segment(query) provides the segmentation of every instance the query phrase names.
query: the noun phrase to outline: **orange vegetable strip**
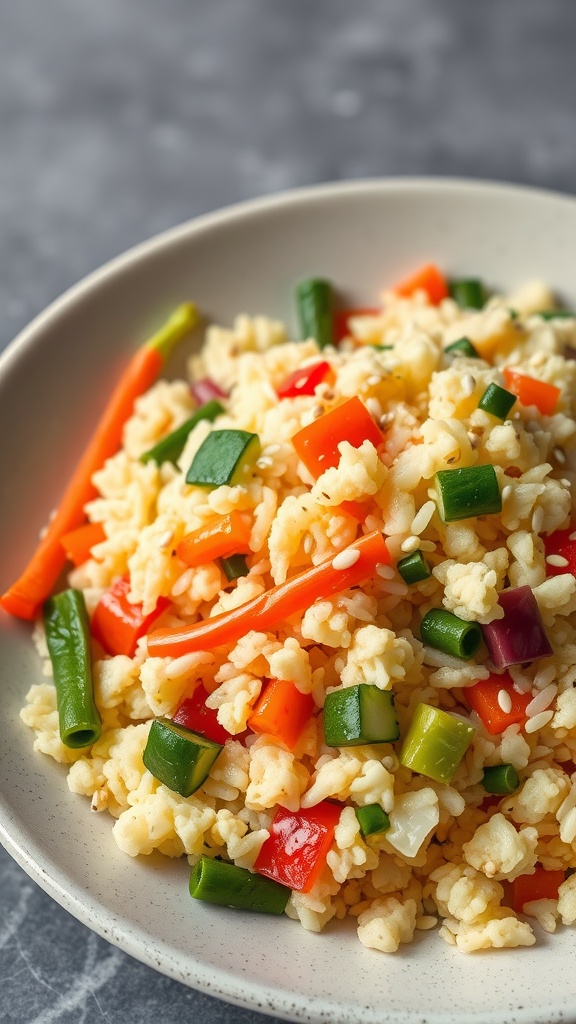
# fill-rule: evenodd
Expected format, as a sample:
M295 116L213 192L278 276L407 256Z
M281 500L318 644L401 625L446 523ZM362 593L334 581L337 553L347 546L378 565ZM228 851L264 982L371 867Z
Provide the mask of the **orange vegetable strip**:
M430 263L420 268L417 272L400 282L394 289L396 294L408 298L418 291L425 291L428 295L430 302L435 305L439 304L443 299L449 296L449 288L444 276L435 264Z
M132 603L127 599L131 589L130 577L126 576L116 580L100 599L93 614L90 626L91 634L109 654L134 656L138 640L146 633L153 623L171 603L166 597L160 597L155 608L145 615L141 603Z
M522 405L526 406L535 405L543 415L553 415L561 392L559 388L549 383L531 377L507 367L502 370L508 390L518 398Z
M265 632L273 629L287 618L305 610L318 598L325 598L356 585L374 575L377 565L390 565L391 557L382 534L378 531L373 531L351 544L334 558L345 562L344 553L360 552L353 564L343 569L335 568L332 559L307 569L267 592L236 608L200 622L175 629L163 629L152 632L148 639L148 652L150 656L175 657L191 652L209 650L215 647L235 642L251 630Z
M519 693L514 687L513 681L509 673L505 672L501 675L493 674L486 679L478 682L464 690L464 696L469 705L479 716L488 732L493 735L501 734L510 724L524 724L526 720L526 708L532 698L532 693ZM498 701L498 694L502 689L509 695L511 702L511 709L508 713L502 709Z
M94 523L87 523L63 535L60 540L67 559L76 566L81 565L91 557L91 548L107 538L101 522Z
M292 438L292 443L300 459L314 477L318 477L328 469L338 466L340 455L338 444L347 440L353 447L358 448L365 440L369 440L377 447L382 444L384 437L359 397L354 396L299 430Z
M23 573L0 599L0 604L8 613L27 620L35 619L65 565L65 553L60 541L64 535L82 524L85 519L84 505L97 494L91 480L93 474L120 446L123 426L132 413L134 400L155 382L174 344L187 334L197 323L198 313L194 304L184 304L177 308L160 332L143 345L132 357L115 388L91 439L67 486L56 513Z
M558 888L565 879L565 870L546 870L542 865L537 863L533 874L520 875L511 882L512 907L515 912L522 913L524 904L534 901L544 899L558 900Z
M247 722L248 727L253 731L271 736L285 745L289 750L293 750L305 726L311 717L315 704L311 694L301 692L292 681L273 679L268 682L253 711Z
M238 511L232 511L204 527L185 535L177 547L177 555L186 564L191 567L197 567L203 565L220 557L227 557L233 554L244 554L249 552L250 526Z

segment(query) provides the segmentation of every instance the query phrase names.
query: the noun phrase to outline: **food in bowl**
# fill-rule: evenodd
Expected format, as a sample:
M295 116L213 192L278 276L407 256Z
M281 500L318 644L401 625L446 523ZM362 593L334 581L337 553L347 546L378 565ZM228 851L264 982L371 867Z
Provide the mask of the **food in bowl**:
M316 932L334 918L357 917L360 942L388 953L440 923L440 936L463 951L534 944L533 919L548 931L576 922L576 766L575 611L576 534L571 527L575 422L574 393L576 320L556 309L546 285L530 283L511 296L487 298L479 281L447 282L433 266L383 296L380 307L332 315L330 286L310 280L298 288L304 341L289 341L283 324L240 315L231 329L209 325L203 349L190 362L191 382L152 381L171 342L195 324L195 308L182 307L123 380L32 567L2 599L5 609L32 619L47 599L34 636L51 682L31 688L22 717L36 732L35 748L69 765L68 785L117 818L112 833L126 854L187 855L192 865L191 891L197 898L289 915ZM64 551L73 563L67 591L49 597ZM81 521L63 523L71 508Z

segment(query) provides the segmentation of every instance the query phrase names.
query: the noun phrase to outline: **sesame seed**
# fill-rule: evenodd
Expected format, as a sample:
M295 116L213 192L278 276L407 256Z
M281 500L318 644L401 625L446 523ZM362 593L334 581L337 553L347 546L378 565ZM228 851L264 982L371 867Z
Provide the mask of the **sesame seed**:
M414 551L419 547L420 541L419 536L411 535L406 538L401 544L401 549L403 552L410 553Z
M525 732L530 734L538 731L550 722L554 714L553 710L546 710L528 719L525 726Z
M159 539L158 543L161 550L168 548L171 544L173 540L174 536L174 530L167 530Z
M392 567L387 565L380 564L376 566L376 572L379 577L383 579L389 580L394 579L395 571Z
M436 509L435 503L429 500L419 509L413 520L410 528L413 535L419 535L428 525Z
M513 489L511 485L505 485L502 489L501 495L503 502L509 499L512 494Z
M555 567L559 567L563 568L568 566L569 562L567 558L558 554L551 554L546 557L546 563L550 565Z
M553 448L553 454L557 461L563 464L566 462L566 456L564 452L558 447Z
M479 446L481 442L481 438L476 434L470 431L467 435L471 445L472 449L475 450Z
M531 526L532 524L532 530L535 534L539 534L542 528L544 520L544 511L541 506L537 506L534 510L532 517Z
M360 552L358 549L348 548L338 553L331 562L332 568L338 571L347 569L354 565L360 558Z
M471 396L476 388L476 381L474 377L470 374L465 374L462 379L461 383L462 385L462 389L466 396Z
M547 709L557 695L558 689L557 684L551 683L538 693L529 703L526 708L526 715L531 718Z
M509 714L512 709L512 700L510 695L507 690L501 689L498 693L497 699L499 705L501 709L505 714Z

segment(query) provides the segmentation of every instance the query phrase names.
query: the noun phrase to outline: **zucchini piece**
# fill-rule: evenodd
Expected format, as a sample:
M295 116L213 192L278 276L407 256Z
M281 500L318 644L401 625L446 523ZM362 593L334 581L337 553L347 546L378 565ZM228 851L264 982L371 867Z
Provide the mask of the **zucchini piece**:
M326 744L336 747L349 746L367 743L392 742L398 739L400 734L392 692L382 690L374 684L363 683L327 694L324 709L324 728Z
M143 755L144 764L154 777L170 789L185 797L190 796L204 783L214 762L223 748L222 744L217 743L168 719L160 718L153 720Z
M253 468L261 452L260 440L257 434L234 429L212 431L199 448L186 475L186 483L206 487L217 487L225 484L233 486L245 482Z

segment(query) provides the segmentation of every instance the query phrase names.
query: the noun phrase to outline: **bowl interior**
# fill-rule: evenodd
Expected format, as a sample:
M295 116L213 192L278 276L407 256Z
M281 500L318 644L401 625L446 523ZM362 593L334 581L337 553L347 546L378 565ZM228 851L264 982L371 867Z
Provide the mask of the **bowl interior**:
M332 279L346 304L369 305L382 289L425 261L434 260L453 276L479 275L490 285L507 289L535 276L551 283L565 302L576 303L574 264L576 200L528 190L471 183L414 181L361 183L308 190L235 208L187 225L129 253L72 290L32 324L0 361L0 534L5 540L0 576L2 590L19 573L87 438L125 357L179 300L196 299L207 319L227 323L239 312L264 313L293 323L292 286L301 277L318 274ZM567 929L540 939L533 949L463 956L429 934L392 957L367 951L358 943L352 925L331 924L321 936L306 933L293 922L206 907L187 898L187 864L154 857L133 861L116 849L108 816L90 814L88 802L67 792L64 769L32 750L32 735L17 717L28 687L41 677L28 626L0 616L2 715L0 719L0 839L26 870L73 914L128 952L176 978L234 1002L291 1019L339 1022L501 1022L574 1020L576 987L572 972L573 936Z

